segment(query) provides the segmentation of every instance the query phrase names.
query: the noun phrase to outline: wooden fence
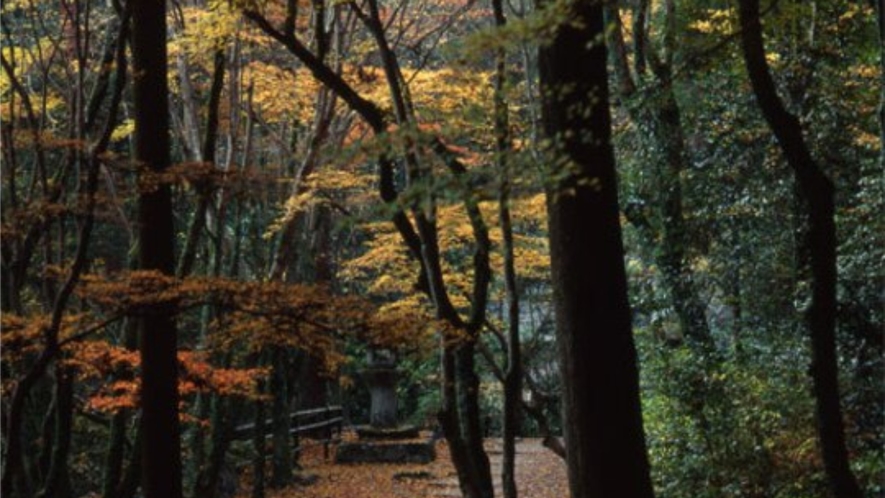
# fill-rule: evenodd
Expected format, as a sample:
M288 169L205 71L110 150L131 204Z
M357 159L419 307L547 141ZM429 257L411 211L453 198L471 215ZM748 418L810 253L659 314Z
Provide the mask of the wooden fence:
M308 446L300 441L300 436L309 436L315 440L315 444L323 444L325 458L329 458L329 444L340 443L343 423L343 414L341 406L327 406L299 411L290 413L290 427L289 432L290 436L299 435L299 446L292 450L297 454ZM233 432L233 440L244 440L254 437L255 423L248 423L237 426ZM267 439L272 437L273 425L273 419L267 419L264 424Z

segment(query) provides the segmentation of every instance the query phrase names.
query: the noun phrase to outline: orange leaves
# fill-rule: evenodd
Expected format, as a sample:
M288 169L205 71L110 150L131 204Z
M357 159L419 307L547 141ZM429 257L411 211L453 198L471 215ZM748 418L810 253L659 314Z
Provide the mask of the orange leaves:
M278 282L243 282L220 278L197 278L179 279L148 271L136 271L120 275L110 280L91 275L85 277L78 293L80 297L111 313L136 315L149 311L152 307L174 305L180 310L200 305L213 305L219 314L211 327L209 346L215 351L239 351L260 352L270 345L301 350L321 360L328 371L334 371L346 360L341 343L348 335L382 346L393 346L418 339L430 321L423 306L401 306L395 310L380 308L362 297L336 295L321 286L287 284ZM209 378L196 369L194 381L228 385L219 377Z
M4 361L19 359L23 355L39 352L41 348L40 340L43 329L49 325L49 317L45 315L27 318L9 313L4 313L0 319L0 330L2 330L2 341L3 347L2 352Z
M436 448L437 460L427 465L411 464L380 464L338 465L325 461L322 456L322 448L318 445L310 446L302 453L300 461L306 475L315 475L318 481L309 485L302 485L268 492L268 498L341 498L442 497L461 496L456 474L445 441L439 441ZM542 445L538 438L524 438L517 442L516 479L519 495L534 498L558 498L569 495L565 463ZM490 454L491 464L494 469L500 468L502 458L499 440L488 439L485 445ZM501 494L500 471L494 470L493 475L497 495ZM237 497L247 497L251 486L247 485Z
M102 340L95 340L72 344L61 364L74 372L79 382L91 388L86 403L87 409L103 412L115 412L122 409L138 407L140 386L139 374L140 360L138 352L119 347ZM238 396L252 398L257 397L257 382L267 375L267 370L258 368L219 368L210 363L205 352L180 351L178 355L179 365L179 393L184 398L199 392L212 392L224 396Z
M124 409L129 409L136 408L138 403L138 393L140 386L138 382L117 380L109 384L106 389L103 389L86 400L86 408L94 411L108 413L114 413Z
M75 370L80 378L102 378L109 375L124 376L131 376L141 363L138 352L119 347L102 340L95 340L71 344L68 350L68 356L62 361L65 365Z
M179 385L179 393L184 396L198 392L213 392L225 396L238 396L252 398L258 396L257 385L259 380L268 376L268 370L261 368L247 368L243 369L214 367L206 359L206 354L201 352L187 351L180 351L178 355L180 370L179 374L181 378Z
M15 364L29 355L40 353L46 345L44 341L44 335L51 325L51 316L47 314L40 314L24 317L5 312L0 320L0 327L3 347L2 352L2 358L5 363ZM67 314L61 320L58 339L68 349L71 345L66 345L66 341L86 330L97 326L97 318L89 313Z
M84 275L77 290L79 296L113 312L122 313L136 314L148 308L166 304L171 304L181 299L181 294L178 281L174 278L156 271L133 271L116 280L108 280L95 275Z

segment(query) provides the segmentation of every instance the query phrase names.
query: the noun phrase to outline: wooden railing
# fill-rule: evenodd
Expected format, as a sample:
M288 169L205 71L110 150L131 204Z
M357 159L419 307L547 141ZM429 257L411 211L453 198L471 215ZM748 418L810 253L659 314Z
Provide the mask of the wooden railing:
M290 427L289 432L290 436L311 436L315 444L323 444L325 457L329 458L329 445L340 442L343 423L343 414L341 406L328 406L294 412L290 413ZM244 440L254 437L255 423L248 423L237 426L233 432L232 440ZM273 425L273 419L267 419L264 424L266 438L272 437ZM299 441L299 446L292 450L297 453L304 449L307 445Z

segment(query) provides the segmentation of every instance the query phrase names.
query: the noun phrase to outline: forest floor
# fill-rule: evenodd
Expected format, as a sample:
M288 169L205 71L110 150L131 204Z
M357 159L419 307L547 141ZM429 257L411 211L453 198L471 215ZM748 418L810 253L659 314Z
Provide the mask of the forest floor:
M283 489L267 491L266 498L457 498L461 496L456 473L451 461L445 441L438 441L436 447L437 459L429 464L388 464L340 465L324 458L322 446L316 446L307 449L300 461L302 468L298 475L316 482L304 485L296 485ZM523 438L517 442L516 477L520 498L556 498L568 495L565 463L552 452L541 445L541 439ZM502 452L500 439L487 439L485 444L488 453L495 482L495 496L502 496L501 481ZM237 498L250 498L251 485L245 475Z

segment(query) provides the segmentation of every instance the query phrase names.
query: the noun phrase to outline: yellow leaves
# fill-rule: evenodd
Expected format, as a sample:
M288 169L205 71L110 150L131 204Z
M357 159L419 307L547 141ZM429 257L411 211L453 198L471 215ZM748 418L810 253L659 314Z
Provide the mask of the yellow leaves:
M364 252L359 256L343 263L338 275L342 279L367 282L369 294L393 294L397 293L410 294L416 281L419 269L418 264L408 256L407 250L390 222L380 223L369 223L361 225L369 237L367 241L363 243Z
M737 16L736 11L731 7L726 9L707 9L705 16L690 23L688 28L706 34L728 34L733 32L737 24Z
M843 24L856 19L861 19L863 20L871 18L875 13L875 11L872 4L868 5L861 3L850 3L845 6L844 12L840 15L838 20L840 24Z
M205 66L209 66L215 50L221 47L235 36L240 29L241 22L239 13L232 9L229 2L214 2L211 9L192 7L185 7L181 9L185 28L183 33L170 42L170 54L175 55L181 51L186 54L189 60L194 60ZM170 20L170 25L174 25L175 20Z
M341 169L324 168L320 171L309 175L296 187L297 192L289 197L284 203L281 215L276 218L270 225L263 236L266 240L271 238L298 215L318 205L325 205L334 204L335 199L353 192L361 193L369 189L374 180L373 176Z
M879 66L872 64L859 64L849 68L849 74L857 78L868 79L875 79L880 77L881 70L880 70Z
M467 136L471 129L475 129L478 124L484 125L484 118L492 100L491 72L478 70L463 71L456 68L445 68L434 70L426 69L410 72L406 70L404 76L405 80L410 82L410 87L419 115L419 121L426 123L440 123L454 136Z
M308 123L313 118L315 97L320 86L307 70L302 68L294 70L275 64L266 63L259 60L255 60L248 63L243 69L243 75L244 81L250 81L253 86L253 106L267 122L272 123L286 122L294 119L301 123Z
M855 145L872 150L876 150L882 146L880 138L874 134L857 128L852 127L853 135L853 141Z
M134 119L129 118L125 120L118 125L113 131L111 135L111 141L115 142L120 141L126 139L134 133L135 127Z
M768 64L772 67L777 67L781 61L781 57L780 53L772 51L765 52L765 58Z
M391 223L382 222L362 225L368 240L363 243L363 253L344 263L338 277L353 282L361 282L370 294L398 303L417 300L418 292L414 287L419 275L419 265L408 253ZM468 297L473 284L472 252L474 248L473 228L462 203L448 203L437 207L438 242L442 256L444 280L453 304L462 310L467 310L470 305ZM544 280L549 276L549 255L546 234L546 202L543 193L529 197L512 199L511 209L514 220L515 262L520 278ZM492 249L490 260L494 275L503 274L502 235L499 224L497 201L483 201L478 204L488 226Z
M368 332L364 338L373 346L396 348L405 345L425 352L432 350L439 325L432 315L430 304L422 295L414 293L403 298L379 307L369 320Z

